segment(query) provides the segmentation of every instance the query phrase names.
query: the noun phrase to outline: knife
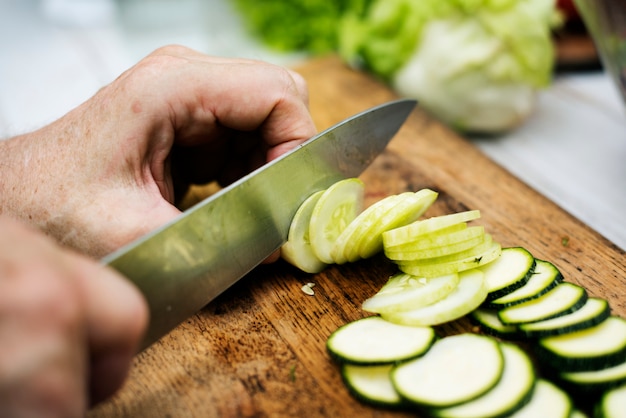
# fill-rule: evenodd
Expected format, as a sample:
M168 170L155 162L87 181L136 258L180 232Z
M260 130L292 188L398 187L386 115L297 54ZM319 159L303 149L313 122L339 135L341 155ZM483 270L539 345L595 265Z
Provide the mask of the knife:
M359 113L316 135L294 149L275 159L207 198L186 211L174 220L103 258L101 262L112 267L132 281L145 296L150 309L150 321L140 349L145 349L203 307L268 257L286 241L291 220L301 203L314 192L324 189L341 179L358 176L386 146L402 125L416 105L415 100L396 100Z

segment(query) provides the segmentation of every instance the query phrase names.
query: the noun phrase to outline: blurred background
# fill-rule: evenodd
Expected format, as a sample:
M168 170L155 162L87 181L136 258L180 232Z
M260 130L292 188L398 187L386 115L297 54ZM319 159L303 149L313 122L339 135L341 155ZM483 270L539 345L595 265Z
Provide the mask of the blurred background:
M316 1L257 0L0 0L0 139L38 128L63 115L160 45L178 43L212 55L255 58L291 67L321 54L339 54L347 64L375 74L403 95L414 95L437 118L471 141L498 163L622 248L626 249L626 112L616 86L603 68L573 4L568 0L532 0L533 8L519 11L514 0L508 10L473 10L462 16L480 16L500 38L487 39L473 20L461 19L449 10L448 1L372 0ZM463 115L467 108L480 108L476 103L485 104L482 114ZM521 26L537 27L535 32L515 32ZM443 76L426 71L435 62ZM519 23L519 15L535 21L534 25ZM503 73L515 82L501 83ZM432 39L443 39L434 49ZM471 126L473 121L484 121L482 125ZM546 32L550 37L550 47L546 46ZM456 4L480 2L449 1ZM476 65L481 59L490 65ZM508 112L491 110L509 108Z

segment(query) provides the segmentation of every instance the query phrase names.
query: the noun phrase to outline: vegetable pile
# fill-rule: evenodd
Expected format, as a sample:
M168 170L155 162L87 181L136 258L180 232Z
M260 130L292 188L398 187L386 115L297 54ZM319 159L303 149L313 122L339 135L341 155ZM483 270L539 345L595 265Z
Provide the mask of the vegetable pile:
M422 106L444 122L461 131L495 133L510 130L523 122L533 110L536 91L549 85L554 64L552 29L560 23L559 13L554 0L351 0L331 2L324 1L272 0L259 3L252 0L236 0L238 8L251 30L271 46L285 50L302 50L314 53L337 52L350 65L367 70L384 80L401 95L419 100Z
M537 258L522 247L501 247L482 227L467 224L481 217L478 210L420 219L436 199L437 193L429 189L389 196L363 210L364 183L358 179L346 179L314 194L302 205L293 218L283 257L295 266L311 273L319 272L332 263L352 262L383 252L399 269L377 293L364 300L361 308L370 315L340 327L329 336L326 345L329 355L339 365L346 387L357 399L373 405L417 411L424 416L441 417L585 417L576 400L593 400L595 418L622 418L626 416L626 319L611 314L607 300L589 296L585 288L566 280L554 264ZM468 315L481 333L469 333L440 337L434 327Z

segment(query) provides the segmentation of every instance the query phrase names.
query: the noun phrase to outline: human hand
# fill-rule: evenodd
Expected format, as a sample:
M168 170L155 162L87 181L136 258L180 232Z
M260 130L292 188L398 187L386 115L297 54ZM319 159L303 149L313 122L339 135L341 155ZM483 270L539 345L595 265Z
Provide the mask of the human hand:
M89 405L104 400L120 387L126 375L147 323L147 306L139 292L115 272L84 257L57 246L53 241L5 217L0 217L0 327L0 417L82 417Z
M0 167L4 167L0 184L0 213L8 213L38 227L64 244L92 256L103 256L172 219L180 213L174 203L190 183L205 183L213 180L228 183L299 144L315 134L315 128L307 108L307 93L304 81L296 74L280 67L255 61L209 57L182 47L165 47L154 52L100 91L92 98L59 120L38 131L0 143Z

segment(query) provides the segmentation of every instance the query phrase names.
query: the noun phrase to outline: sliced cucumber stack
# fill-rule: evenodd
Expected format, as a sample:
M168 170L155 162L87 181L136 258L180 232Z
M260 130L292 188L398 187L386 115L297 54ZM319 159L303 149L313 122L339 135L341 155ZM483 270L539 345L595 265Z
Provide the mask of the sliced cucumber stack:
M427 351L436 339L436 335L432 327L409 327L391 323L377 316L372 316L345 324L332 333L328 339L326 344L328 352L333 358L342 363L346 363L366 365L374 365L387 364L410 359L421 355Z

